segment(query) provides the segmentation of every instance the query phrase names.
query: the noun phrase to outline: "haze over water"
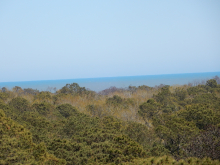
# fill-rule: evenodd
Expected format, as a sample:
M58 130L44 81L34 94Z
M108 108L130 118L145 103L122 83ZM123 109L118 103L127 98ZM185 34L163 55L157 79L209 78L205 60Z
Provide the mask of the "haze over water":
M19 86L22 88L30 88L37 89L41 91L44 90L42 91L48 90L52 88L60 89L67 84L76 83L78 83L81 87L85 87L97 92L108 88L114 86L118 88L125 88L129 86L138 86L145 85L153 87L153 86L162 84L169 85L184 85L184 84L200 82L203 80L211 79L215 76L219 76L220 78L220 72L209 72L205 73L194 73L178 74L174 74L152 75L135 76L113 77L92 78L74 79L53 80L31 81L9 82L0 82L0 87L6 87L10 89L11 89L15 86Z

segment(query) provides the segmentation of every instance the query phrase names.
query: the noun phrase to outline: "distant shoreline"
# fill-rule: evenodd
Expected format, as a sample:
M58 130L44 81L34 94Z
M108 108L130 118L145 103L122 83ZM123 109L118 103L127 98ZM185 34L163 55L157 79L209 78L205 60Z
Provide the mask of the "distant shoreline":
M129 86L138 86L145 85L153 87L153 86L162 84L171 85L182 85L195 82L198 81L210 79L214 77L215 76L220 76L220 72L205 72L203 73L192 73L170 74L153 75L133 76L128 76L112 77L90 78L71 79L51 80L45 80L29 81L7 82L0 82L0 88L5 87L11 90L14 86L18 86L22 88L29 88L36 89L42 91L47 90L49 86L49 88L54 88L59 89L66 85L74 82L79 84L82 87L88 88L91 90L98 92L100 91L108 88L114 86L118 88L125 88Z

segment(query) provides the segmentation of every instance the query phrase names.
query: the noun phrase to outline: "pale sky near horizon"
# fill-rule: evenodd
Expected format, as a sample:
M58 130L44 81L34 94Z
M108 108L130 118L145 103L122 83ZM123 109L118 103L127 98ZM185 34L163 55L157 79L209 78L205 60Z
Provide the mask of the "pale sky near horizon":
M153 1L141 0L95 0L91 1L87 0L83 1L67 0L62 1L36 0L30 1L26 0L12 1L0 0L0 82L63 79L107 77L184 73L207 72L220 72L220 0L171 0L161 1L157 0Z

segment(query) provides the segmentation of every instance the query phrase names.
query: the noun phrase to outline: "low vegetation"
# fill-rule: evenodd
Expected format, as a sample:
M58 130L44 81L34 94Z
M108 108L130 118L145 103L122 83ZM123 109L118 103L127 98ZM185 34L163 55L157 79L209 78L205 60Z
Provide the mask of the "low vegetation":
M121 89L114 87L104 90L98 93L84 88L75 83L68 84L54 93L47 91L40 91L32 89L23 89L17 86L10 90L4 87L0 91L0 164L6 165L11 164L49 164L53 165L94 164L138 164L160 165L167 164L199 164L220 164L220 92L219 77L215 77L202 84L191 84L180 86L174 86L162 85L153 87L149 87L144 85L139 87L131 86L125 89Z

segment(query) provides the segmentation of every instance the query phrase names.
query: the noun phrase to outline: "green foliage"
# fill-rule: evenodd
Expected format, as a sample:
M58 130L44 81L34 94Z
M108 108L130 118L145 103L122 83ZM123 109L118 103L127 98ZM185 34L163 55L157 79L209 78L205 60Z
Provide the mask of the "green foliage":
M1 100L0 101L0 109L2 109L6 114L10 112L11 112L11 110L10 106Z
M36 93L35 99L42 100L43 101L47 101L52 99L51 93L49 92L43 92L45 91L41 92L37 94Z
M64 125L63 133L72 138L69 140L55 139L49 143L48 148L54 155L60 158L67 160L67 164L86 164L91 163L96 164L109 163L113 163L117 164L121 162L131 161L136 157L142 157L146 154L141 146L136 142L127 137L128 136L121 135L123 128L123 123L119 120L112 117L106 117L101 120L97 118L91 118L83 114L78 113L74 116L71 116L65 126Z
M183 89L179 88L176 88L175 91L175 96L181 101L182 101L186 98L187 94L187 91Z
M99 164L113 163L118 164L122 162L132 161L135 157L144 157L145 153L140 145L125 136L117 136L113 134L110 134L102 130L103 131L99 130L92 130L86 133L86 136L78 139L74 137L74 140L68 141L67 140L55 139L48 145L48 150L55 155L60 158L66 159L68 164L86 164L90 163L95 164Z
M189 164L220 164L219 160L220 132L219 134L220 120L220 91L214 80L209 80L206 85L200 85L192 87L186 86L176 88L162 85L159 87L152 88L147 86L131 87L127 89L111 89L110 93L113 97L105 96L86 90L75 83L65 85L58 93L41 92L30 89L23 90L19 87L15 87L12 91L4 89L0 93L0 127L0 164L77 164ZM119 118L125 119L125 115L133 115L132 119L120 120ZM71 105L68 102L77 106L77 109ZM108 111L114 116L108 116ZM9 118L5 117L6 114Z
M212 109L210 109L206 106L198 105L194 105L192 106L188 106L186 109L179 112L179 116L183 117L185 120L189 121L193 121L199 129L205 129L207 126L217 124L220 120L215 118L215 114Z
M106 104L116 106L118 106L122 104L123 100L120 96L116 95L112 96L114 97L109 98L106 100Z
M150 99L146 102L145 102L139 106L140 110L139 109L139 113L143 118L150 119L155 115L158 113L158 104L152 99Z
M102 122L105 129L110 130L113 132L121 132L123 128L125 128L124 122L123 122L120 120L111 116L107 116L103 118L101 122Z
M57 112L53 110L55 110L55 106L51 104L46 102L41 102L43 103L35 103L32 105L32 109L35 111L36 111L40 114L45 116L52 117L55 115L56 115Z
M124 130L123 128L123 133L133 140L137 142L142 145L145 150L146 151L148 156L158 156L165 155L169 154L169 152L164 146L154 133L154 131L153 130L149 130L148 127L142 124L134 122L128 122L128 124Z
M66 135L66 136L70 138L72 137L80 134L86 130L91 130L89 129L100 127L100 119L96 118L92 118L84 114L80 113L76 113L76 114L68 118L68 120L65 124L62 130L62 133Z
M59 104L57 103L61 100L63 100L61 99L65 97L69 95L64 93L59 93L57 94L52 96L52 98L54 105Z
M184 98L184 94L180 93L179 94L177 90L178 96L175 97L175 95L173 96L174 95L170 92L169 88L171 88L167 85L163 87L162 87L160 92L156 95L153 96L154 99L159 103L160 103L161 110L165 113L172 113L172 112L177 110L180 108L176 105L178 105L178 100L182 100Z
M24 128L23 126L19 125L10 119L6 117L3 111L4 110L0 110L0 160L0 164L6 165L9 164L51 164L62 165L66 164L64 160L58 159L52 155L51 155L47 153L45 145L41 144L37 145L32 142L32 140L31 133Z
M51 126L53 125L44 117L35 112L27 112L26 114L25 112L19 121L28 128L31 132L32 133L33 141L36 143L44 142L48 142L49 140L48 133L52 130L50 129L55 129Z
M187 121L185 119L177 117L174 115L170 116L169 116L165 122L164 125L160 125L156 128L156 132L160 138L164 140L165 144L165 146L171 153L171 154L177 158L180 158L186 156L186 154L184 150L183 151L183 146L189 141L190 141L192 137L196 136L198 134L199 130L193 122Z
M216 88L217 87L217 83L215 79L211 79L206 82L206 86L208 86L212 88Z
M30 109L30 105L28 101L26 99L19 97L15 97L17 98L13 98L9 103L10 106L15 109L19 111L20 112L24 112L29 110Z
M194 98L192 101L192 103L198 104L196 103L205 104L212 104L216 102L220 101L220 99L216 97L216 95L212 93L213 94L209 93L205 93L207 94L202 94L195 97Z
M138 86L138 89L143 90L147 90L148 91L153 89L154 88L144 85L140 86Z
M167 104L166 103L171 95L171 93L169 89L169 86L167 85L161 88L161 92L160 92L156 95L153 97L155 98L157 102L159 102L163 104Z
M209 158L200 159L193 157L188 158L184 160L182 159L178 161L173 158L170 156L164 156L162 157L153 157L142 159L135 159L133 162L125 163L127 165L143 165L141 164L148 165L209 165L219 165L220 163L220 161L218 160L212 160Z
M185 147L190 156L201 158L209 157L213 159L217 159L220 160L220 127L212 126L208 126L205 131L200 132L200 134L196 136L192 139L187 147Z
M111 106L115 108L117 107L126 109L130 106L134 106L135 104L135 103L134 99L130 98L121 98L121 97L117 95L113 95L115 96L106 99L106 104L109 106Z
M67 163L67 165L76 164L78 163L79 164L83 162L83 159L77 158L77 156L76 152L80 151L80 150L83 146L84 145L75 142L71 142L68 140L57 139L53 139L48 145L48 147L47 147L49 151L58 157L61 158L65 159Z
M165 147L162 143L156 143L156 141L150 149L150 154L151 156L155 156L159 157L157 156L171 155L170 152L171 151L166 148Z
M9 98L9 94L5 92L1 92L0 90L0 100L5 101Z
M23 88L24 94L26 94L37 95L39 92L39 90L36 90L35 88L35 90L31 88L25 88L24 90Z
M68 118L70 116L76 114L74 113L78 113L77 112L76 108L69 104L62 104L56 107L56 108L60 113L60 114L66 118Z
M84 88L86 87L80 87L77 83L73 83L71 84L67 84L63 87L61 88L59 92L62 93L76 95L80 95L92 93Z
M206 86L200 85L197 86L188 88L187 90L188 94L192 96L199 95L205 93L207 93L208 92L206 88L204 87Z

